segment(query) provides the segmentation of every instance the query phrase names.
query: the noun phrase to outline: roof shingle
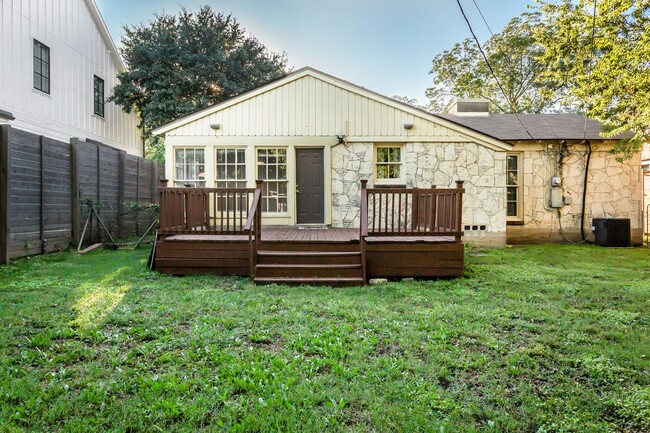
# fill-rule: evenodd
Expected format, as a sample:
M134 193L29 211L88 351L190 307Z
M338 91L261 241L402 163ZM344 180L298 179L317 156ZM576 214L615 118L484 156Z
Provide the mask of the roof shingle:
M531 135L533 140L597 140L630 138L632 134L622 134L612 138L603 137L600 133L602 125L599 121L588 119L586 123L586 135L585 131L585 117L580 115L567 113L557 114L521 114L517 115L511 114L492 114L485 116L460 116L445 113L435 115L458 124L501 140L508 141L531 140Z

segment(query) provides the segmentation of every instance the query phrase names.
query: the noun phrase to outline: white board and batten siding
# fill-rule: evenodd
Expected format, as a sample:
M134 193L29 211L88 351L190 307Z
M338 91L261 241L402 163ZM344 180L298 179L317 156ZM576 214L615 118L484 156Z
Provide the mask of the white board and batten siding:
M93 76L104 79L105 98L109 97L113 88L117 83L116 75L124 67L106 27L93 0L0 0L0 58L2 65L0 72L0 109L12 113L15 119L9 123L16 128L66 142L72 137L93 139L135 155L142 156L142 147L137 128L138 119L134 113L125 114L117 104L105 102L105 113L103 118L94 114L93 105ZM33 74L33 49L34 39L50 48L50 95L34 89Z
M230 104L223 104L223 108L178 126L165 132L166 137L184 136L189 137L214 136L220 137L331 137L343 135L350 139L383 137L392 139L415 140L419 137L455 137L457 133L416 113L417 110L401 109L378 100L375 94L366 95L311 74L305 74L278 86L246 95L240 101ZM409 130L404 128L404 123L413 123L413 128ZM220 130L211 129L211 124L220 124Z

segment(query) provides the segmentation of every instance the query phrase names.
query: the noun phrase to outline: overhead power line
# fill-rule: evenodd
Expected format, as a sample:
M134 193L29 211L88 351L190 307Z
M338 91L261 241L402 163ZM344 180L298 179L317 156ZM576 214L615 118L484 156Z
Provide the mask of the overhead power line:
M591 46L589 62L587 66L587 85L588 93L591 93L591 79L592 67L593 59L595 51L595 35L596 27L597 5L597 0L594 0L593 5L593 13L591 35ZM587 116L587 107L585 107L584 123L583 134L583 139L586 140L587 128L588 117ZM585 104L588 105L588 101L585 101Z
M491 35L494 36L494 34L489 25L486 19L476 1L477 0L473 0L473 2L482 19Z
M513 105L509 99L485 53L472 27L460 1L461 0L456 0L464 19L481 54L486 63L491 74L495 80L500 90L503 94L507 103L510 107L513 113L520 124L531 140L535 140L532 135L521 120ZM474 3L478 9L478 5L474 2ZM480 7L479 12L480 14Z

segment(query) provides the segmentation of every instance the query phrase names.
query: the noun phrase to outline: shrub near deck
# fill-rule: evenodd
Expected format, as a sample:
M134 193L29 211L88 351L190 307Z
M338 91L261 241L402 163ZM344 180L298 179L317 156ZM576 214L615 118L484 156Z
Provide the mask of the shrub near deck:
M454 280L397 283L348 289L255 287L246 279L205 277L168 278L145 270L146 251L97 252L83 257L67 254L38 258L0 269L0 431L434 431L565 432L576 431L650 431L650 336L648 318L650 295L648 250L559 246L534 246L467 254L466 277Z

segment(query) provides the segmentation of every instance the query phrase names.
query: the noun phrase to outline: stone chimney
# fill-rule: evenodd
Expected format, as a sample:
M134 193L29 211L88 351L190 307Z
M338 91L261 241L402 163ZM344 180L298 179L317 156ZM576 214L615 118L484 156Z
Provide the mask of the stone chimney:
M468 99L457 99L450 108L449 113L459 116L489 116L490 101L486 99Z

